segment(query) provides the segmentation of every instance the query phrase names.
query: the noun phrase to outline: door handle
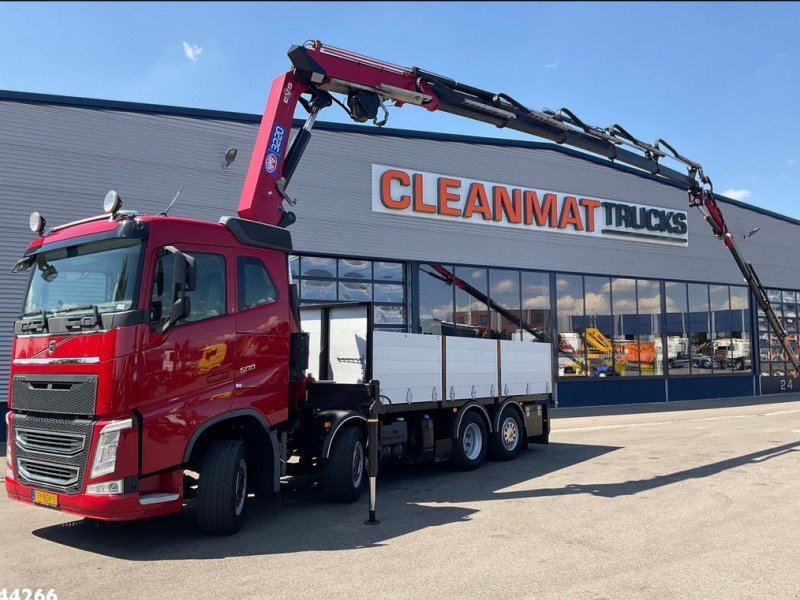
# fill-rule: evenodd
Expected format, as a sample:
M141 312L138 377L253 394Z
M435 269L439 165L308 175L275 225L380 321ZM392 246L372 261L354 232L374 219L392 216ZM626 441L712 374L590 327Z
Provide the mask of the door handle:
M230 373L230 369L228 368L214 367L209 373L207 377L207 382L212 383L217 382L228 378Z

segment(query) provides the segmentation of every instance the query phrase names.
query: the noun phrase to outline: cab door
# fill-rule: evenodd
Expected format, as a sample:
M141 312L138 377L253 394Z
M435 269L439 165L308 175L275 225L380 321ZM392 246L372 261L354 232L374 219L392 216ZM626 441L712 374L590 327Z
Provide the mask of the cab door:
M142 472L149 473L181 464L186 444L192 433L209 418L230 411L234 386L235 323L232 270L233 255L229 249L212 246L183 244L175 246L182 252L194 258L196 267L196 289L187 292L190 308L188 315L164 331L170 305L171 259L155 255L152 270L150 327L145 329L142 356L139 362L140 400L139 409L143 417Z
M236 255L237 303L236 332L234 409L251 408L257 410L266 417L271 426L288 419L289 367L289 355L290 333L289 325L290 303L287 294L288 287L287 262L285 253L276 251L249 251L244 250Z

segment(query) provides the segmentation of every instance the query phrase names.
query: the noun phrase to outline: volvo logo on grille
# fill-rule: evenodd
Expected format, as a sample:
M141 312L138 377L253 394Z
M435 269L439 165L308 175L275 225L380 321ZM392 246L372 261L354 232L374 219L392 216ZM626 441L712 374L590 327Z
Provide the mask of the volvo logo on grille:
M57 345L57 342L53 340L54 341L50 341L48 345L48 351L50 354L54 353L55 350Z

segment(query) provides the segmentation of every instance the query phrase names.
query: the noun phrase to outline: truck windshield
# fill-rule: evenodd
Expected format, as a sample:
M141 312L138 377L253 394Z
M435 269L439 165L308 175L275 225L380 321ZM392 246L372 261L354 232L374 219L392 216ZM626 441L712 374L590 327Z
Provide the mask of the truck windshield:
M51 314L64 312L96 309L100 312L122 311L131 309L135 301L135 295L138 288L140 259L142 241L137 239L113 239L82 244L39 253L33 265L22 316L45 312Z

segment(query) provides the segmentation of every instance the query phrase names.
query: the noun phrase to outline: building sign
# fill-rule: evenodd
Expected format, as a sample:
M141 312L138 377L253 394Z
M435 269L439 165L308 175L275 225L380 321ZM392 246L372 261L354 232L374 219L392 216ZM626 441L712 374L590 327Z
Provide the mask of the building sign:
M554 191L537 189L431 173L396 167L372 164L372 210L377 212L434 219L474 223L539 231L545 231L684 246L688 246L687 212L683 211Z

